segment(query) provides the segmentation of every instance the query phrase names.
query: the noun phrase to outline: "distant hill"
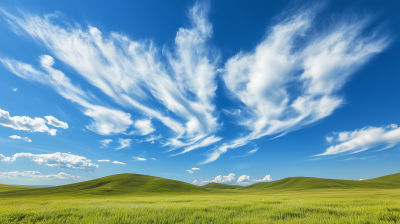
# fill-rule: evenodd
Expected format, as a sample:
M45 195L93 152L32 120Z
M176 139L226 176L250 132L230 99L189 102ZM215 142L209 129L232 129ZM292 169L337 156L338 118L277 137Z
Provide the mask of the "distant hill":
M209 183L203 186L203 187L215 189L238 189L243 187L239 185L233 185L218 183Z
M127 194L140 195L163 194L199 194L211 192L213 190L183 182L151 176L136 174L131 174L118 174L78 183L54 187L30 189L16 191L0 192L0 197L9 196L29 196L52 195L63 195L67 196L80 195L116 195Z
M0 184L0 192L11 191L24 190L31 189L31 188L23 186L19 186L11 185Z
M15 186L19 186L31 188L43 188L54 187L57 185L17 185Z
M358 181L352 180L346 180L328 179L308 177L292 177L270 182L262 182L243 187L238 185L232 185L217 183L212 183L202 186L198 186L179 181L151 176L136 174L119 174L78 183L60 186L34 189L20 186L4 185L0 185L0 198L8 197L49 196L91 196L114 195L133 195L140 196L163 195L193 195L214 194L259 193L263 194L268 192L314 190L320 189L325 190L330 189L334 190L349 189L400 189L400 173L389 175L367 180Z
M270 182L263 182L257 183L240 189L244 190L301 190L324 189L368 189L366 188L375 189L389 189L400 188L400 173L391 175L377 178L374 179L357 181L353 180L346 180L330 179L307 177L294 177L286 178L281 180Z

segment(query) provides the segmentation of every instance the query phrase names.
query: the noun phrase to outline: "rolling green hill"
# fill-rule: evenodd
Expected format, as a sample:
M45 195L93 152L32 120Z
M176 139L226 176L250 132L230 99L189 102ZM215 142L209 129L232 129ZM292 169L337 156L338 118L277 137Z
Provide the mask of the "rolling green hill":
M23 190L31 189L31 188L23 186L19 186L9 185L0 184L0 192L12 191Z
M302 190L325 189L385 189L389 189L400 188L400 173L382 177L368 180L357 181L353 180L348 180L326 179L322 178L302 177L294 177L286 178L281 180L270 182L263 182L257 183L240 189L245 190Z
M209 192L213 190L179 181L144 175L136 174L118 174L83 182L55 187L30 189L16 191L0 192L0 197L15 196L29 196L52 195L63 195L67 196L90 195L119 195L130 194L135 195L168 194L201 194Z
M236 194L257 193L264 194L268 192L314 190L320 189L325 190L365 189L400 189L400 173L394 174L367 180L360 181L329 179L306 177L292 177L270 182L262 182L243 187L238 185L232 185L217 183L210 183L201 187L184 182L151 176L136 174L119 174L78 183L54 187L40 188L35 189L26 187L7 185L0 185L0 197L31 196L48 196L52 195L65 196L83 196L120 195L150 196L153 195L181 195L228 194Z
M243 187L239 185L233 185L217 183L209 183L203 186L203 187L207 188L218 189L238 189Z

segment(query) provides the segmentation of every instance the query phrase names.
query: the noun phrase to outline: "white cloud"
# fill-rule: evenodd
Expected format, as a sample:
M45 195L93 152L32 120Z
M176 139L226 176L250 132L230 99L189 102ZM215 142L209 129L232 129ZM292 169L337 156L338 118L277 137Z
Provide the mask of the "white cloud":
M110 144L109 143L113 141L112 139L102 139L104 140L100 140L100 142L102 145L102 147L106 147Z
M125 139L119 138L118 142L120 143L120 147L116 148L116 150L117 150L130 147L131 141L131 139Z
M106 159L104 160L96 160L99 162L110 162L110 160Z
M136 157L131 157L137 161L146 161L147 159L146 158Z
M181 152L174 155L174 156L188 152L193 150L199 148L205 147L210 145L223 139L220 137L210 136L206 138L205 138L197 143L190 146L186 148Z
M400 142L400 127L394 124L383 127L365 127L361 129L357 129L351 132L347 131L338 133L334 133L332 137L332 142L337 143L336 145L333 145L326 149L324 153L316 155L317 156L321 156L341 154L345 153L348 154L361 152L369 149L383 144L387 144L388 146L380 150L391 148Z
M193 173L193 171L191 170L185 170L189 173Z
M32 142L32 140L27 137L22 137L17 135L13 135L8 137L11 137L9 138L16 139L20 139L28 142Z
M264 178L260 179L251 179L250 176L246 175L243 175L239 177L236 183L240 185L249 185L260 182L268 182L273 180L270 175L266 175Z
M236 157L245 157L253 154L257 152L258 150L258 148L256 148L255 149L248 151L246 154L239 156Z
M312 25L319 6L307 9L301 8L297 13L290 16L271 28L265 39L252 52L241 52L231 58L226 62L222 77L229 91L231 97L243 103L240 113L231 113L235 120L250 131L250 133L223 145L213 151L203 163L213 162L229 149L239 147L247 144L251 141L269 135L277 135L281 136L327 117L336 109L342 105L344 101L337 93L355 71L363 65L373 56L383 51L391 41L383 34L375 31L369 32L364 32L371 18L355 18L353 14L351 19L346 18L334 20L334 24L326 26L325 30L319 30Z
M203 185L211 182L216 183L229 183L234 181L235 179L235 174L231 173L229 175L225 176L220 175L215 177L213 180L199 181L196 180L192 182L192 184L199 185Z
M134 126L138 129L139 129L141 135L143 136L151 133L155 131L155 130L152 126L151 120L137 120L134 124Z
M63 172L56 174L43 175L41 172L35 171L12 171L10 172L0 172L0 178L3 178L17 180L17 179L22 180L30 180L28 181L37 180L78 180L80 181L88 179L80 176L71 175Z
M15 92L19 89L17 88L11 89L14 91Z
M55 127L66 129L68 129L68 124L66 122L60 121L56 118L52 116L45 116L45 118L49 121L47 122L50 126L51 125Z
M138 140L139 143L146 142L150 142L152 144L156 143L153 141L156 141L162 138L162 135L161 134L157 136L153 135L150 135L152 136L146 138L146 139L139 141Z
M117 161L113 161L112 163L114 164L118 164L125 165L125 163Z
M152 160L157 160L154 158L149 158Z
M326 140L328 143L332 143L333 137L331 137L328 136L327 135Z
M33 132L46 132L53 136L56 135L56 129L51 129L47 126L46 125L46 121L42 118L35 117L34 119L31 118L27 116L10 116L8 111L7 111L0 109L0 125L11 128L15 130L23 130Z
M65 168L81 170L95 170L98 166L85 157L71 154L69 153L63 153L58 152L50 154L43 154L21 153L17 153L10 157L7 157L1 154L0 155L0 162L14 162L20 158L26 158L30 160L39 164L43 164L50 167Z
M56 16L46 15L41 17L22 12L20 17L14 16L4 10L0 13L18 35L24 33L41 42L60 60L71 67L88 82L113 99L117 103L127 109L134 109L149 119L157 119L174 132L176 137L169 139L169 145L173 147L187 146L215 133L218 127L217 119L213 102L216 88L216 68L219 55L209 47L207 42L212 34L212 26L207 19L207 5L197 4L190 11L189 15L192 23L192 28L180 28L177 33L173 47L160 50L150 41L135 41L124 35L114 32L103 34L97 28L90 26L83 30L81 25L69 25L64 29L55 22ZM75 94L74 99L68 98L78 103L89 111L84 113L96 121L89 128L103 134L117 133L125 131L127 126L131 124L128 114L99 115L95 112L102 112L93 108L88 103L82 104L84 96ZM42 66L50 73L54 73L55 69L51 68L52 61L46 56L42 61ZM44 83L48 82L43 79L42 74L35 73L30 75L29 79ZM117 127L106 127L99 125L107 121L118 123ZM19 76L16 66L10 66L3 59L3 64ZM17 68L31 73L34 69L29 65L24 64L23 68ZM153 128L141 129L142 134L150 133ZM164 62L159 60L166 57L168 61ZM120 118L118 122L110 118ZM61 94L67 98L69 94ZM105 117L108 119L98 120Z
M130 114L111 108L95 105L89 102L98 100L89 94L75 85L71 83L70 79L67 77L60 71L53 68L54 60L51 56L43 55L40 58L41 65L46 72L39 71L30 65L12 59L0 58L0 60L11 72L20 77L27 80L37 82L49 86L65 98L74 102L86 109L82 112L87 116L93 118L93 122L87 126L88 129L103 135L106 135L125 132L133 122L130 118ZM51 116L48 116L49 124L53 124L57 127L67 128L68 127L67 123L58 120ZM40 120L40 121L45 123L44 119ZM52 129L54 133L55 134L56 129ZM38 120L42 118L34 118Z
M200 170L200 168L194 167L190 170Z

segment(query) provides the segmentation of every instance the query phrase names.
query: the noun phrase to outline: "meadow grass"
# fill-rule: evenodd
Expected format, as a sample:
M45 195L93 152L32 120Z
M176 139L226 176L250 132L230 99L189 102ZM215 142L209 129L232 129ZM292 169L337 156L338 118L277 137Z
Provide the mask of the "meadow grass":
M201 187L178 181L137 174L119 174L79 183L55 187L34 189L8 185L0 185L0 223L67 223L170 223L326 223L400 223L400 173L364 181L339 180L303 177L293 177L267 183L259 183L245 187L214 183Z
M284 191L259 194L211 195L192 195L172 196L162 195L141 197L135 196L99 196L90 198L72 197L12 198L3 198L0 202L0 223L139 223L395 223L400 222L400 191L393 190L364 190L300 191Z

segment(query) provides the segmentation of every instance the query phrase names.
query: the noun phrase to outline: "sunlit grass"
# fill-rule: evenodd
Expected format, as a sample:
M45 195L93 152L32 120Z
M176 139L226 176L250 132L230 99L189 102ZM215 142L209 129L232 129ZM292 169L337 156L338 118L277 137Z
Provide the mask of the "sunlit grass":
M165 195L148 197L126 196L110 196L87 198L61 198L47 197L39 199L9 198L0 200L0 223L133 223L393 223L400 222L400 190L367 190L361 191L347 190L327 191L280 192L245 195L241 194L235 195L221 195L177 196L169 197Z

